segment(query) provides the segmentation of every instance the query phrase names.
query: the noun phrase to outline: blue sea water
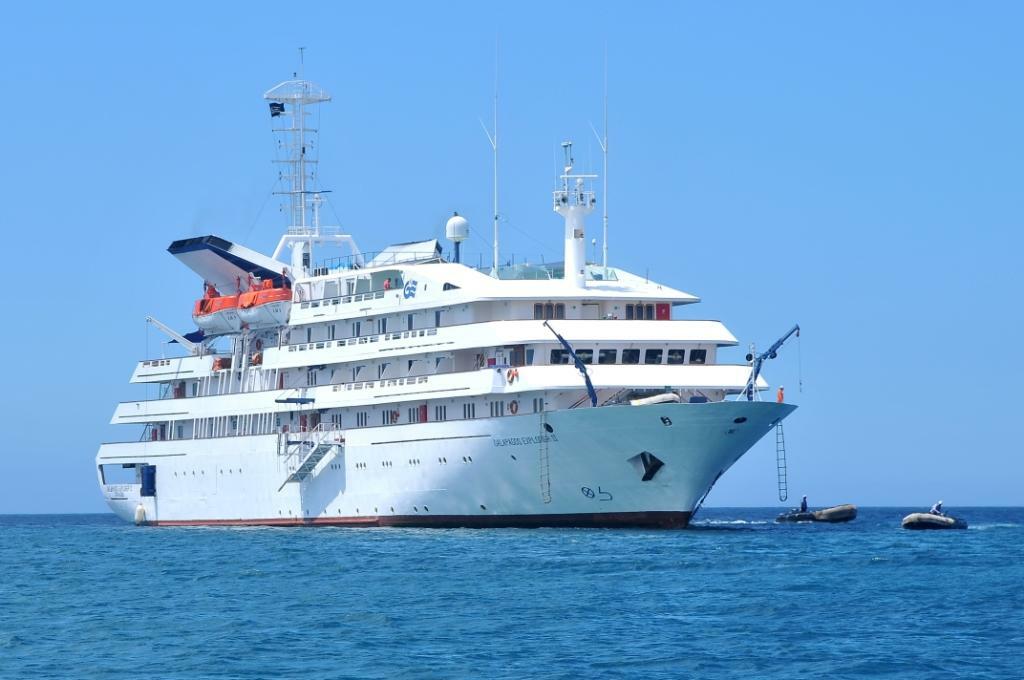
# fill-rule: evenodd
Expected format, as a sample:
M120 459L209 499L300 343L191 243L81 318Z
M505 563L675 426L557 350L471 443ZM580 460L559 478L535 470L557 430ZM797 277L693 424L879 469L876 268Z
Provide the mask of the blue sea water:
M953 508L972 525L967 531L911 532L898 528L906 509L865 508L851 525L776 525L776 509L702 509L692 528L684 531L199 528L135 528L106 515L0 516L0 678L406 678L807 677L1018 678L1024 676L1024 508Z

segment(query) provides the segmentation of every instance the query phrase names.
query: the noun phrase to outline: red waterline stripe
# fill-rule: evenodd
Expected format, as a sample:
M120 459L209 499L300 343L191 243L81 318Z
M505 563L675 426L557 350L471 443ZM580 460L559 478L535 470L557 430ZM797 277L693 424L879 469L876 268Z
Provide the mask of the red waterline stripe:
M169 520L146 522L149 526L283 526L287 527L318 526L396 527L473 528L530 528L553 527L608 528L662 528L666 529L685 528L689 521L691 513L670 511L597 513L526 515L418 515L345 517L239 519Z

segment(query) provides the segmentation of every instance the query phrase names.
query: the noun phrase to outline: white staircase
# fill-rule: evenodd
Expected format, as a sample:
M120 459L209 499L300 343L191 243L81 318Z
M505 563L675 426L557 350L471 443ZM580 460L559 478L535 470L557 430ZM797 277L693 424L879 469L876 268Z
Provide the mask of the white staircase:
M295 433L280 433L278 441L278 453L285 458L285 466L290 473L278 489L280 492L287 484L304 482L314 476L321 462L337 447L339 453L344 451L344 438L340 430L335 425L322 423L309 432Z

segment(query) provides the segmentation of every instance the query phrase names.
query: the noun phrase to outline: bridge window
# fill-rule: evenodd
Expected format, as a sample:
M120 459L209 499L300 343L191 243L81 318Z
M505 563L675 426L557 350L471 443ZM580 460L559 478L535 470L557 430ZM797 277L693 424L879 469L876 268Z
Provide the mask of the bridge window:
M544 305L540 303L536 303L534 306L534 314L533 318L536 320L542 320L544 317L543 313L544 311Z
M570 363L568 353L562 349L552 349L550 356L550 364L554 365L561 364L566 364Z
M581 350L576 350L576 354L580 361L585 364L593 364L593 349L579 349Z
M662 364L662 358L663 350L659 349L646 349L644 356L644 364Z
M622 364L634 365L639 364L640 353L640 349L624 349L622 353Z
M598 356L598 364L615 364L617 357L617 350L613 349L600 349Z
M676 348L667 350L667 364L681 364L685 363L685 349L679 348Z
M705 364L706 360L707 350L705 349L694 349L690 351L690 364Z

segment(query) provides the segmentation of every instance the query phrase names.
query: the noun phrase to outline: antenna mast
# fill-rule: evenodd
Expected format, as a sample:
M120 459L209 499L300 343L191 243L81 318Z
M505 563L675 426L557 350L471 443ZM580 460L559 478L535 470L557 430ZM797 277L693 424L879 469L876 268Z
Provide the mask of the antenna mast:
M499 255L499 219L498 196L498 50L499 44L496 38L495 49L495 68L493 114L493 136L481 119L481 125L493 150L493 266L492 275L496 278L498 277Z
M602 248L602 266L604 270L604 279L608 280L608 148L608 65L607 44L606 42L604 57L604 88L603 109L604 125L603 136L599 134L591 122L592 129L603 153L603 229Z

